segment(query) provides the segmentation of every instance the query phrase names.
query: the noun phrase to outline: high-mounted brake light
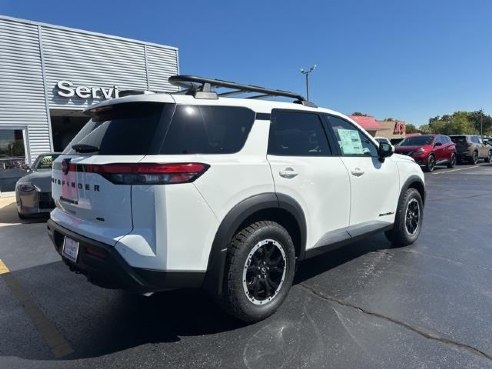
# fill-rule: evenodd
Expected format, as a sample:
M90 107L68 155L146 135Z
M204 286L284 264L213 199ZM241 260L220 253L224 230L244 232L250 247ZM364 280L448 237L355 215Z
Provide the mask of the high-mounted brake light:
M171 163L167 164L149 163L117 163L104 165L90 164L76 165L76 172L96 173L101 175L114 184L141 185L166 184L170 184L189 183L194 181L207 171L210 166L202 163Z

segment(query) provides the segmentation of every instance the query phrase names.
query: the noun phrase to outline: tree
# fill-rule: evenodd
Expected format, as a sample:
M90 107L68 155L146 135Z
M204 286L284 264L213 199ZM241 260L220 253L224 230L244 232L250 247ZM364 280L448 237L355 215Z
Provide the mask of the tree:
M410 123L406 123L405 130L406 134L413 133L419 133L420 131L416 126Z

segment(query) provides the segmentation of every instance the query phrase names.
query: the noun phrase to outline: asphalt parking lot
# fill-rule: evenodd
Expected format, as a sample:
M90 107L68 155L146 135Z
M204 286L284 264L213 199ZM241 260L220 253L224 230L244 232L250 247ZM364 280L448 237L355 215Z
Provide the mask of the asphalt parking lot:
M285 303L275 315L262 322L250 325L240 323L222 313L206 295L198 290L164 292L148 298L99 288L88 283L83 276L70 273L53 249L47 235L45 221L20 222L17 218L12 198L0 198L0 368L237 368L492 368L492 163L475 166L463 165L450 170L440 167L426 176L428 194L423 231L417 243L409 247L392 249L382 234L304 262L299 269L295 283Z

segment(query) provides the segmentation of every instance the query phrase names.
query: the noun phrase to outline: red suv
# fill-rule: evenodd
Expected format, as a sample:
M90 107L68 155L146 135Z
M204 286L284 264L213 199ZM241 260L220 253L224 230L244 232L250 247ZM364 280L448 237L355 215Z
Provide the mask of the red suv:
M408 155L414 158L419 165L423 166L425 170L429 172L433 171L436 165L446 164L450 168L455 166L457 157L455 143L454 144L449 136L438 134L432 134L428 135L424 135L408 137L395 146L395 152L401 154Z

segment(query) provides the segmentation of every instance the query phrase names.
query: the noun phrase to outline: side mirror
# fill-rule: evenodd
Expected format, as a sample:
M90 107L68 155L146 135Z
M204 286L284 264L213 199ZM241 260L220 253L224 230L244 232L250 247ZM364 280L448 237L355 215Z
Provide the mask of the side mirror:
M434 145L434 147L442 146L442 143L440 142L436 142Z
M378 157L381 162L384 162L385 158L391 156L393 153L393 149L391 145L386 142L382 142L379 144L378 153Z

